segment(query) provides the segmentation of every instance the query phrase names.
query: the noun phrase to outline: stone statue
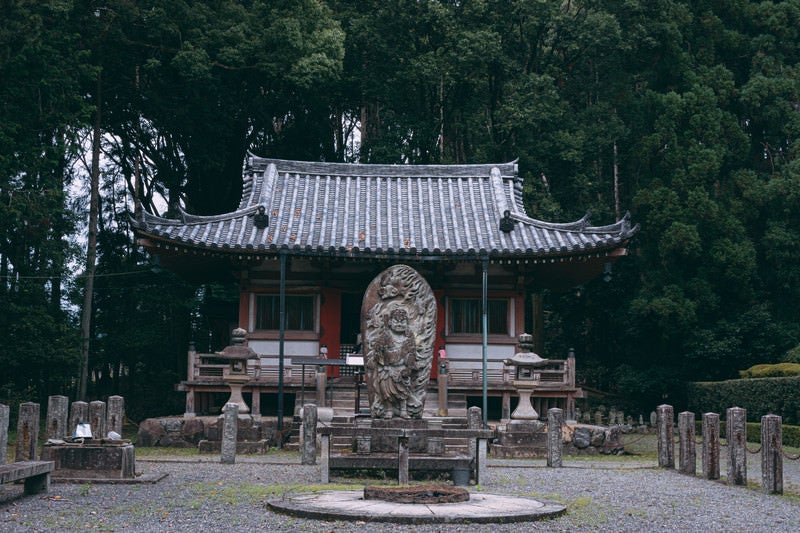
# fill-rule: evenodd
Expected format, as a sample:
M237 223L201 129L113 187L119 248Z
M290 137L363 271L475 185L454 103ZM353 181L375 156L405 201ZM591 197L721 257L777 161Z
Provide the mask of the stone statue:
M362 337L364 344L365 365L371 416L375 418L421 418L423 410L433 357L433 347L437 318L436 302L432 291L423 277L411 267L404 265L394 265L378 275L367 288L362 306Z

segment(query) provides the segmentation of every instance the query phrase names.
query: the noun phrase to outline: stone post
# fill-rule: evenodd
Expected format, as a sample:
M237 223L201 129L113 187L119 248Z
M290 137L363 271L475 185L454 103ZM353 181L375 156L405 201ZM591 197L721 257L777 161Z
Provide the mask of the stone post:
M718 480L720 477L720 418L718 413L706 413L703 415L702 430L703 441L702 456L702 460L703 478L710 480Z
M475 406L468 409L467 424L468 429L483 429L482 408ZM468 456L473 459L473 463L476 463L477 455L477 439L470 438L468 441Z
M331 435L325 434L321 436L321 451L320 455L321 463L320 469L321 475L321 483L325 484L329 483L330 438Z
M108 398L107 427L107 431L109 432L113 431L122 436L125 411L124 397L115 395Z
M318 365L316 373L316 402L319 407L325 407L325 398L327 386L327 381L326 366Z
M407 485L409 482L409 440L407 436L398 437L398 483L401 485Z
M221 453L220 462L224 464L234 464L236 456L237 446L238 420L239 406L237 403L227 403L223 409L223 427L221 447Z
M48 398L48 407L46 417L46 437L49 439L62 439L70 434L67 427L69 399L65 396L55 395Z
M563 450L562 439L563 411L558 408L552 408L548 410L547 424L548 422L547 445L547 466L558 468L562 467L562 454Z
M38 459L38 442L40 419L40 407L38 403L28 402L23 402L19 408L19 416L17 430L16 455L15 461L34 461Z
M680 412L678 419L679 443L679 473L695 476L696 472L695 416L693 412Z
M0 465L6 464L7 460L7 454L8 434L10 414L10 409L8 405L0 404Z
M477 456L475 460L476 466L476 483L478 484L485 483L488 471L487 466L488 439L480 438L477 443Z
M105 438L107 434L106 425L106 403L98 400L89 403L89 422L91 426L93 438L98 439Z
M317 416L317 406L309 403L303 406L302 433L303 437L301 445L301 464L306 465L312 465L316 464L316 438Z
M71 436L74 432L78 423L86 423L89 419L89 407L88 403L81 401L76 401L71 404L68 433Z
M674 431L674 411L672 406L668 405L659 405L657 409L658 452L658 467L674 468L674 443L673 439Z
M761 456L762 490L765 494L783 494L783 474L782 441L782 416L769 414L762 416L761 423L761 443L762 447Z
M728 451L727 472L727 483L733 485L747 485L746 450L746 410L738 407L728 408L726 414L726 435Z

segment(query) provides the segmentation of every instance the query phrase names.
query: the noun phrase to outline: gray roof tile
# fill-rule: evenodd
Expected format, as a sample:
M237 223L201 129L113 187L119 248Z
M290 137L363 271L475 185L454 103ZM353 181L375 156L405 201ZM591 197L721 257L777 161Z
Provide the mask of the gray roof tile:
M549 223L529 218L522 203L522 188L516 163L472 165L371 165L290 161L260 158L250 155L245 166L242 198L236 211L214 216L196 216L181 212L181 219L167 219L145 213L133 223L140 235L190 248L247 253L273 253L283 248L299 253L360 256L381 255L450 256L489 254L493 257L532 257L572 255L608 251L625 245L639 228L630 224L628 215L614 224L601 227L589 226L588 216L571 223ZM255 228L253 217L259 205L265 206L270 222L266 229ZM508 209L517 224L509 234L499 230L499 220Z

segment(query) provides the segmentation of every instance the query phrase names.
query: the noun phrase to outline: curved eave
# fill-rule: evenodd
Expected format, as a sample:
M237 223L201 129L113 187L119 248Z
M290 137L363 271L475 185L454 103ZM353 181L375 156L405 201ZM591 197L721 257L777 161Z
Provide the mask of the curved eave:
M618 255L618 250L627 248L630 236L619 239L611 239L592 247L565 247L532 250L512 249L420 250L415 248L383 249L374 249L354 247L318 247L283 245L274 245L245 247L217 246L213 245L207 246L173 240L146 230L136 229L140 244L151 250L160 249L178 251L184 253L257 260L261 260L284 253L293 256L325 258L369 259L400 259L425 261L432 260L470 261L484 259L521 261L532 264L560 263L569 260L579 261L587 257L603 257L611 255Z

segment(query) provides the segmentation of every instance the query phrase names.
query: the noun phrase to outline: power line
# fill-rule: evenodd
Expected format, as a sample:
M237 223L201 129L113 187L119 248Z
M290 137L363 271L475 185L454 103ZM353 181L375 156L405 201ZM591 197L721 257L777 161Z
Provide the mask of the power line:
M151 270L143 270L141 271L135 271L112 273L99 273L94 274L94 278L105 277L112 277L144 274L153 273ZM0 276L0 279L13 280L29 280L39 279L50 280L57 276L23 276L14 274L16 275L12 275ZM80 274L72 277L76 279L89 277L85 274Z

